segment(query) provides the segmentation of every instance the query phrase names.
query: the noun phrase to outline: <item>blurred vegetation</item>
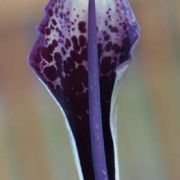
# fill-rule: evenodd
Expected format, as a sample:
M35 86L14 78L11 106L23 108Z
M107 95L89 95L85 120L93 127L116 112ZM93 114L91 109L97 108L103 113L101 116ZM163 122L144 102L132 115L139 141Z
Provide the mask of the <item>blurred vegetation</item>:
M180 104L180 50L180 0L174 0L170 1L166 0L130 0L135 12L141 27L141 38L134 56L134 62L126 75L119 99L118 126L119 148L121 175L122 180L180 180ZM75 168L68 137L62 115L58 108L49 95L28 66L27 61L27 55L35 39L35 33L34 28L40 20L43 14L43 6L48 2L45 0L34 1L30 0L5 0L7 1L0 0L0 112L0 180L7 180L78 180L77 174Z

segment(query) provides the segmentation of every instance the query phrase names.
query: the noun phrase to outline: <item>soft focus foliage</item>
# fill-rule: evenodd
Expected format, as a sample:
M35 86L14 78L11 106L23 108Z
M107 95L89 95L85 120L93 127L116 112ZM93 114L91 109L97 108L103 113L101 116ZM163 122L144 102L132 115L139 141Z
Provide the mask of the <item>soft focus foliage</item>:
M130 0L131 4L134 8L136 15L141 27L141 40L138 46L135 57L135 62L130 69L125 79L119 99L118 126L119 147L121 174L122 180L180 180L180 115L179 109L180 105L180 97L179 93L180 87L179 49L180 45L180 12L179 14L180 0L174 0L170 1L160 0L145 1L137 0ZM44 0L37 1L7 0L5 1L0 1L0 22L1 26L0 31L0 140L0 179L7 180L57 180L61 179L74 180L78 180L71 151L62 116L58 108L45 90L32 73L27 64L27 55L35 39L35 33L34 28L42 16L42 6L48 2Z

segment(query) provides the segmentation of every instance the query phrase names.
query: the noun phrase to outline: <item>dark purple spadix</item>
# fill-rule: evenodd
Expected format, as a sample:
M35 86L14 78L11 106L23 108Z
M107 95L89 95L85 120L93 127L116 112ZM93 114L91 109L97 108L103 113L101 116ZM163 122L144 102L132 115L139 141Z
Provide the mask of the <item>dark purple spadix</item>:
M116 117L116 97L118 93L120 79L127 68L130 61L132 48L139 36L139 29L134 15L127 1L128 0L50 0L45 9L46 13L38 27L38 36L33 48L29 56L29 60L30 64L38 76L62 109L70 136L76 160L79 176L81 180L119 180L119 175L116 140L116 128L114 124Z
M89 4L88 23L88 57L87 62L88 60L88 88L89 100L88 98L89 104L89 118L90 130L91 142L92 152L93 166L95 177L96 180L108 180L108 175L106 163L106 157L105 153L104 140L102 122L102 115L100 95L100 86L99 77L100 79L99 70L98 51L97 44L97 40L96 19L96 14L95 1L93 0L89 0Z

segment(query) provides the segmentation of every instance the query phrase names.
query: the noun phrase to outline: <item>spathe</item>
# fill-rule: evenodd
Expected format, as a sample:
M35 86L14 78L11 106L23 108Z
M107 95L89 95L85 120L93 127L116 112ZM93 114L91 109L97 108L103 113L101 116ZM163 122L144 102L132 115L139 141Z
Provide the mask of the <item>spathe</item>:
M40 79L50 92L62 110L66 118L66 123L71 137L76 159L79 174L82 179L89 180L94 180L91 146L90 138L89 121L88 96L88 81L87 48L88 38L88 0L51 0L46 7L46 13L38 27L38 38L30 54L29 59L30 64L33 68ZM118 171L115 134L115 131L112 125L112 119L114 115L114 105L117 88L113 90L114 84L118 87L119 79L127 68L130 61L131 54L131 50L139 35L139 28L131 8L126 0L95 0L96 8L97 36L97 44L100 74L100 89L103 126L105 150L109 180L118 180Z

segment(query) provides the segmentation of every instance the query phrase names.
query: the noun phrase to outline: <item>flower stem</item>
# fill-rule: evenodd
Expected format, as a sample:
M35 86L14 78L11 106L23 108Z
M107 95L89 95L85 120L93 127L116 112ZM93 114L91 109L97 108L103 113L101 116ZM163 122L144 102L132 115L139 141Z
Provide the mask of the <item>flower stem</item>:
M100 94L99 72L98 54L97 43L96 17L95 0L89 0L89 4L88 25L88 76L89 98L89 116L90 124L91 144L92 150L93 166L96 180L108 180L108 174L106 164L106 160L104 144L104 140L102 124L102 115L101 111Z

